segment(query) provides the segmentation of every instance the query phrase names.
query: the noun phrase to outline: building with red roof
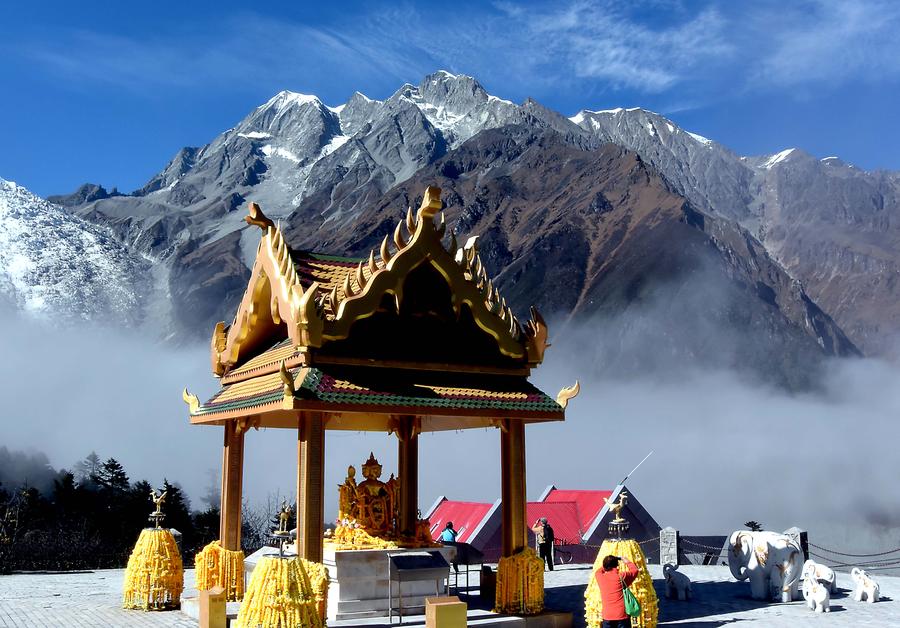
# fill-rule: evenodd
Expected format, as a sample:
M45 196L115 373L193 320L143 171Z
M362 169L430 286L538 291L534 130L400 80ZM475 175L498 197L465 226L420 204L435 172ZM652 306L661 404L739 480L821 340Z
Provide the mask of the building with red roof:
M607 536L607 527L613 516L604 500L616 501L625 486L619 485L612 490L577 490L559 489L551 485L542 494L538 501L527 503L527 521L533 523L545 516L554 531L555 546L558 550L558 561L564 557L578 563L593 562L600 545ZM459 534L458 541L468 543L483 553L487 562L497 562L501 549L500 522L500 500L491 503L452 501L442 495L425 514L430 520L432 536L437 540L447 521L451 521ZM622 513L631 524L628 536L642 542L646 557L652 562L659 562L658 537L661 528L629 490L627 503ZM534 544L534 536L529 529L529 543Z

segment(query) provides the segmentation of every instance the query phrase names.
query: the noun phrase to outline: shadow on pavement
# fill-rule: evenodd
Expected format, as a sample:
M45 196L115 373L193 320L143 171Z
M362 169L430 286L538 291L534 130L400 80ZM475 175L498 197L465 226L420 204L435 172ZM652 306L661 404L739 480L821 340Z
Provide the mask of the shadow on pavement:
M665 582L657 579L654 583L659 601L659 619L660 623L732 613L742 612L766 606L770 603L752 599L749 595L748 584L741 582L692 582L692 598L686 601L665 599ZM737 620L721 620L701 623L683 623L678 626L720 626Z

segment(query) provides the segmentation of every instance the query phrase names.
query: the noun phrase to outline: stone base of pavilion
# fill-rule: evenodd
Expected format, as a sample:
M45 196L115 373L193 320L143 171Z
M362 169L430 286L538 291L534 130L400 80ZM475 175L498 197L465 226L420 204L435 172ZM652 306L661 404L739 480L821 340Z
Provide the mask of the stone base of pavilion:
M395 610L392 624L388 618L387 587L388 583L387 554L405 550L369 550L337 551L326 546L324 560L330 575L329 596L327 616L329 628L397 626L401 623ZM451 594L460 593L463 600L468 601L467 626L502 626L506 628L570 628L572 624L572 612L546 611L538 615L527 617L500 615L487 609L484 602L478 603L478 597L474 588L467 591L451 590ZM406 626L425 626L424 598L434 596L434 584L427 582L403 584L403 613L402 624ZM265 555L277 555L278 549L265 547L245 559L245 575L247 583L257 562ZM199 618L199 605L196 596L185 596L182 600L182 611L195 619ZM230 602L226 608L229 624L236 618L241 602ZM451 563L455 547L437 548ZM285 555L294 555L286 551Z

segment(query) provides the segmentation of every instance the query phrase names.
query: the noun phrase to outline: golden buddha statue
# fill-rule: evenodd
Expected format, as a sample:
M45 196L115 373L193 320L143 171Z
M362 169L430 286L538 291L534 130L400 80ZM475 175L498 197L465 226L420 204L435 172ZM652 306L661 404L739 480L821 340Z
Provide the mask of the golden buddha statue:
M400 547L425 547L433 545L428 520L418 520L414 530L402 531L398 529L400 520L400 490L401 480L392 474L387 482L380 481L382 466L370 451L369 459L360 467L364 479L357 484L355 467L350 466L344 482L338 486L339 498L337 526L329 542L334 543L340 549L386 549Z
M391 486L379 479L382 473L382 465L374 458L374 453L370 452L369 458L362 466L362 473L365 479L357 485L357 515L356 520L360 527L373 536L382 537L394 532L394 497Z

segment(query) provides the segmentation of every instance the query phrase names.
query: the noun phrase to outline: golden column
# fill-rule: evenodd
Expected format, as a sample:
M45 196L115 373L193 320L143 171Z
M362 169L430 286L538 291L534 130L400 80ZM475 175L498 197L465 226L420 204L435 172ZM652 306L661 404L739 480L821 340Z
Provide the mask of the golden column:
M241 550L241 513L242 491L242 475L244 444L244 431L235 419L225 422L224 434L221 501L220 508L220 539L224 549L234 551Z
M399 418L396 434L398 438L398 474L400 483L399 492L399 532L404 535L415 536L418 514L417 500L418 492L418 423L417 418L413 416L403 416Z
M311 562L321 563L323 559L324 509L324 415L318 411L300 414L298 429L298 469L297 492L297 555Z
M525 548L527 544L526 513L526 480L524 423L516 420L504 419L501 428L501 479L503 556L511 556Z
M543 610L544 595L543 584L544 563L527 544L526 511L526 481L524 423L519 420L504 419L498 423L501 430L502 546L503 555L498 565L495 603L494 612L521 615L537 614Z

